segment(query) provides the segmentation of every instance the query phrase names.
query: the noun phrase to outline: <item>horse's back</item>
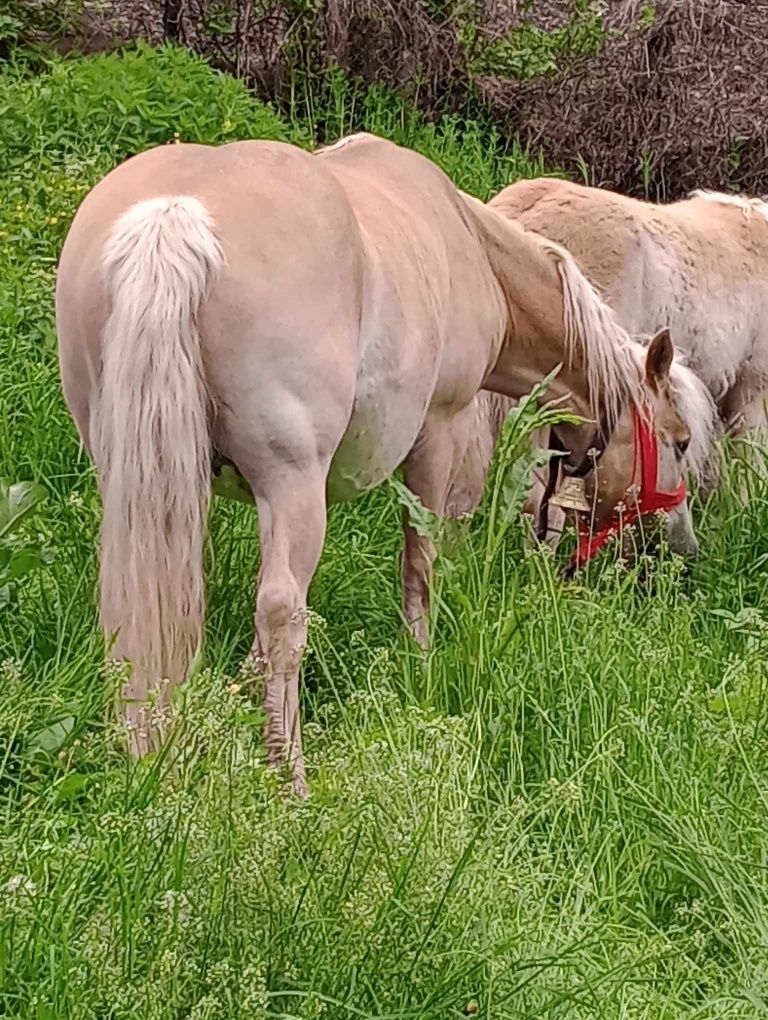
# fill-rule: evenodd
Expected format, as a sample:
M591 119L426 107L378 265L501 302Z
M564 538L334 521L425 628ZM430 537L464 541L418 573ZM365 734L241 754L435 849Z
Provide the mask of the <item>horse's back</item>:
M578 190L570 181L553 177L539 177L537 178L523 178L509 185L496 194L488 203L493 208L511 218L517 218L534 209L542 203L557 205L578 194Z
M446 398L459 379L467 382L472 395L480 386L492 336L502 313L500 291L474 219L456 186L438 166L424 156L373 135L358 134L318 153L316 158L330 168L343 187L370 247L376 275L392 284L388 311L401 319L403 350L397 355L402 364L420 360L436 373L436 384ZM418 339L419 350L408 344L408 335Z
M280 258L270 266L274 273L287 263L297 263L297 253L314 243L332 243L335 234L344 229L354 232L355 222L341 189L330 174L323 173L308 153L285 143L251 141L234 143L218 147L193 144L163 146L138 154L113 170L92 189L78 209L62 250L59 275L60 288L73 286L90 274L97 274L105 246L118 219L137 203L160 196L191 196L200 201L209 214L226 257L228 271L237 273L239 260L257 255L265 259L292 253L292 259ZM90 288L95 280L87 279Z
M670 327L675 342L717 399L747 376L761 389L768 374L768 340L764 325L768 309L768 289L765 267L768 262L768 222L764 205L732 196L699 195L673 203L659 204L628 197L611 191L553 179L517 182L500 192L490 204L527 227L566 246L593 284L601 291L622 325L632 333L649 334L664 326Z
M505 217L517 220L522 226L560 244L568 250L588 278L601 292L628 329L634 328L636 298L634 283L638 262L645 257L648 238L648 233L639 203L610 191L588 187L556 178L538 178L518 181L504 189L488 203Z

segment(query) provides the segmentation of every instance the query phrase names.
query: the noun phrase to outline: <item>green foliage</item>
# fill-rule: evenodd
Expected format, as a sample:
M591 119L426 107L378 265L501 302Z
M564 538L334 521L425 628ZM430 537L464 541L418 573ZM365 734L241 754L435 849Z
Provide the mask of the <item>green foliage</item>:
M255 137L286 139L289 134L284 123L265 105L254 101L242 83L212 70L205 62L182 49L170 47L155 51L141 44L136 49L122 54L99 55L80 61L55 61L47 75L29 77L7 71L0 80L0 147L11 166L33 158L46 162L77 155L98 153L102 161L117 162L146 148L179 139L207 143Z
M651 1L640 8L638 23L641 28L648 28L654 24L657 14L657 10L655 2Z
M597 53L603 44L605 33L602 15L597 4L590 2L577 2L567 23L562 27L549 31L539 29L533 22L525 21L504 38L478 45L476 49L475 72L523 80L541 77L561 70L565 59Z
M125 673L104 660L95 607L99 503L93 476L60 395L52 314L53 270L65 227L86 189L124 154L179 133L211 141L254 129L307 138L305 127L284 125L232 83L175 51L142 52L56 65L38 80L11 66L0 74L1 136L13 149L0 190L0 476L42 482L49 494L44 513L7 510L5 539L56 547L56 561L19 585L14 607L0 615L0 1014L11 1017L134 1020L299 1018L437 1020L463 1016L565 1020L749 1020L764 1016L768 995L765 962L768 925L766 681L768 484L743 458L725 460L723 490L697 512L703 556L688 570L665 552L627 572L608 550L573 583L558 578L569 545L555 558L526 544L517 513L534 456L526 436L552 413L532 400L507 422L484 503L472 518L446 526L423 514L440 547L430 651L422 655L403 634L399 608L400 501L389 486L331 512L326 546L311 593L310 646L304 681L305 742L313 797L306 805L284 798L263 762L258 686L239 664L252 639L256 530L251 508L218 500L214 509L206 664L178 696L176 756L132 763L106 710ZM450 119L431 125L383 92L338 91L335 128L356 121L431 154L469 190L481 195L536 167L520 151L499 152L484 126ZM114 74L130 110L134 79L153 110L124 129ZM16 490L5 501L17 507L38 490ZM199 74L197 109L185 82Z
M203 24L206 31L218 36L232 35L236 31L237 21L237 11L231 3L213 3L206 7L203 18Z
M0 12L0 53L2 47L8 46L16 43L20 35L23 28L23 22L12 10L9 12Z
M26 576L49 564L52 558L51 552L38 539L34 539L26 533L25 521L47 496L45 489L40 485L30 482L11 484L0 477L0 611L9 604L13 588Z
M0 46L4 42L25 42L32 43L43 35L54 38L64 36L76 29L83 13L89 9L95 9L101 0L31 0L5 0L4 10L0 17Z

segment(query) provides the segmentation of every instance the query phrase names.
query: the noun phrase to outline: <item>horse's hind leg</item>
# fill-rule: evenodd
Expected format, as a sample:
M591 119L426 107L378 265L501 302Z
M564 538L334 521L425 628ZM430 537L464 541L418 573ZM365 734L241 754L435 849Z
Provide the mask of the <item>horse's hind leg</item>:
M269 765L278 766L287 762L291 767L294 791L302 795L307 793L302 747L299 702L299 671L307 636L307 592L322 550L326 524L326 484L327 466L316 462L299 466L273 465L266 472L262 466L251 468L244 457L237 466L252 487L258 511L261 557L255 613L255 635L252 653L255 667L264 678L265 738Z
M310 474L283 475L279 484L263 497L257 496L262 561L256 605L254 653L265 674L264 703L266 714L265 740L270 765L278 765L287 760L292 770L294 789L301 794L306 793L300 722L299 695L299 668L307 637L307 592L322 550L326 524L325 473L319 469Z

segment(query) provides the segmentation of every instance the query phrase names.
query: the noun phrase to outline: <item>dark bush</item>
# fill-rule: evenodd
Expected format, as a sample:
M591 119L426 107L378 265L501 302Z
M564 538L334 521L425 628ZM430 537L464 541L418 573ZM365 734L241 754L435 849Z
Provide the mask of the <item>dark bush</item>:
M170 33L221 68L241 77L261 95L309 121L321 141L341 119L355 128L355 108L332 111L336 95L327 68L334 66L364 87L375 84L393 88L426 113L484 109L508 138L519 137L528 149L541 148L549 162L619 190L673 199L699 186L760 193L768 188L768 106L764 96L768 71L768 2L762 0L334 0L99 0L12 0L14 19L8 31L19 36L21 6L38 13L28 19L26 36L52 38L60 49L108 46L112 41L145 38L156 44Z
M768 68L768 4L759 0L625 0L605 5L606 41L597 54L566 65L562 74L525 83L488 75L478 83L481 95L510 132L519 132L525 141L542 145L548 157L574 171L588 166L590 180L625 192L674 199L697 187L739 190L758 194L768 189L768 104L765 99Z

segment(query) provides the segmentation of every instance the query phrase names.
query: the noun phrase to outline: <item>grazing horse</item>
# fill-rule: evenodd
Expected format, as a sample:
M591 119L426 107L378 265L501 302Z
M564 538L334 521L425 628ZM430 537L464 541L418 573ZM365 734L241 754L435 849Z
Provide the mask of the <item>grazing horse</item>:
M668 204L654 204L603 190L548 177L509 185L490 201L491 208L567 248L629 334L646 335L667 326L686 362L712 393L725 428L734 433L765 424L763 401L768 392L768 202L697 190L688 199Z
M60 365L64 396L98 473L103 506L100 583L101 621L115 656L133 664L123 694L130 749L138 755L159 746L164 730L152 708L167 706L170 684L183 680L201 642L204 613L203 548L214 461L231 463L246 482L257 504L261 551L253 655L264 681L268 761L290 761L296 791L305 792L299 717L299 665L306 638L306 595L323 546L327 502L350 498L377 485L402 465L406 483L427 507L441 514L481 386L517 400L556 366L564 364L549 392L588 422L558 430L567 467L581 472L592 447L616 431L630 411L652 405L671 442L685 444L690 431L668 384L673 345L664 337L647 352L627 339L568 253L462 194L430 160L373 136L359 134L312 154L286 144L254 141L212 146L181 144L154 148L123 163L94 187L77 211L60 257L56 301ZM407 526L403 565L405 616L422 638L432 547Z
M610 307L619 323L633 336L649 335L667 325L687 365L704 384L716 405L721 429L734 436L766 426L764 399L768 393L768 202L700 191L685 200L665 205L646 202L611 192L552 178L519 181L501 191L488 206L526 228L566 247ZM489 458L509 403L481 394L476 405L475 437L456 479L456 494L447 501L466 508L482 485ZM690 451L705 495L714 484L714 468L707 458L703 434L698 449ZM673 514L668 535L674 546L676 534L690 532L681 514ZM536 481L529 509L535 513L543 494L544 481ZM553 537L556 542L563 518L552 515ZM696 399L695 386L690 384L688 397Z

